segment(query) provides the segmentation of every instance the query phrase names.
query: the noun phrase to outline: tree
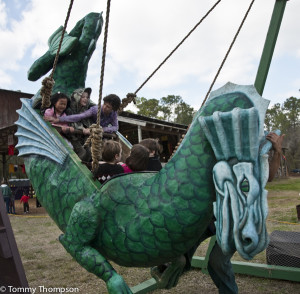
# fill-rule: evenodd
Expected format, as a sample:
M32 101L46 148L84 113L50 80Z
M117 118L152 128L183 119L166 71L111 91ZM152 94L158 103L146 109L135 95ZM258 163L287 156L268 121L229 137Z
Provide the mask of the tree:
M267 110L266 115L265 123L266 127L269 131L273 129L279 129L283 132L288 132L291 128L295 130L300 124L300 99L293 97L289 97L291 98L286 99L282 105L278 103L274 105L269 109Z
M167 97L163 97L159 100L153 98L151 99L147 99L143 97L139 98L136 98L136 105L138 109L137 114L149 117L163 120L176 123L185 124L187 125L191 123L193 116L195 112L191 106L184 102L181 96L173 95L168 95Z
M281 130L283 133L288 127L289 123L288 123L286 115L285 115L281 106L278 102L277 104L273 105L270 109L267 109L265 121L265 125L267 130L270 131L277 129Z
M136 106L138 109L138 110L137 114L145 116L152 118L157 118L158 114L159 110L160 112L159 100L153 98L147 100L146 98L142 97L136 97Z
M195 112L194 108L182 101L179 105L176 106L175 110L176 118L174 122L181 124L189 125L192 121Z
M162 97L160 100L161 106L162 104L162 109L164 120L169 121L174 121L174 111L177 105L183 102L181 96L169 95L166 97Z
M289 97L283 104L283 109L285 113L287 121L289 122L288 127L286 131L287 137L286 143L288 147L289 154L291 155L294 162L298 159L299 160L300 158L298 157L300 153L300 116L299 118L300 112L300 99L298 99L294 97ZM293 166L295 167L295 163Z
M161 97L160 101L162 105L163 112L165 116L163 117L167 120L176 123L185 124L187 125L191 123L194 115L195 111L191 106L184 102L181 96L169 95L166 97Z
M291 168L295 167L295 162L300 159L299 157L300 153L300 99L295 97L291 97L286 99L282 105L278 104L273 105L270 109L267 110L265 122L266 130L271 131L277 129L281 130L281 133L286 135L283 144L287 149L287 154L289 166Z
M290 126L294 129L296 129L297 126L299 126L300 107L300 99L298 99L294 97L289 97L283 104L283 111L285 112L290 123Z

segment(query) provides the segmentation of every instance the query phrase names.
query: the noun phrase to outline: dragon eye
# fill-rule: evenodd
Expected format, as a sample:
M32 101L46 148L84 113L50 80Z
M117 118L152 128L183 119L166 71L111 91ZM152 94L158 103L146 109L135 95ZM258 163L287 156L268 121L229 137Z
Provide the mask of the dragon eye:
M241 183L240 187L241 191L245 192L245 193L249 192L249 182L245 177Z

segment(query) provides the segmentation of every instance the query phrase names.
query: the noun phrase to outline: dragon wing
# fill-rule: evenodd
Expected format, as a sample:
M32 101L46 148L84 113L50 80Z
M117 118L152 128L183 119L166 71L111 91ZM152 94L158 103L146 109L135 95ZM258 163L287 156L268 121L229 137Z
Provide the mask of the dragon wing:
M21 98L22 108L16 111L19 115L19 120L14 124L18 125L18 130L16 134L18 137L18 143L16 146L19 152L19 156L38 155L47 157L52 160L60 164L64 162L69 153L67 149L64 145L51 129L50 127L42 118L32 107L32 101L29 99Z

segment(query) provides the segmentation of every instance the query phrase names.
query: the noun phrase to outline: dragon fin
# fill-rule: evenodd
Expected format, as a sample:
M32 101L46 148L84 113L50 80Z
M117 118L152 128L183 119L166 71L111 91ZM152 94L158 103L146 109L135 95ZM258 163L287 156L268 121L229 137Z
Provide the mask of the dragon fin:
M78 44L78 39L77 37L69 36L65 31L59 55L64 56L70 53L74 47ZM48 40L49 52L54 56L56 55L59 45L61 37L63 31L63 27L61 25L50 37Z
M32 101L29 99L21 98L22 108L16 111L19 115L19 120L14 123L18 126L18 130L16 134L18 137L18 143L16 146L19 152L19 156L35 155L44 156L60 164L64 162L69 153L67 149L43 119L32 107Z

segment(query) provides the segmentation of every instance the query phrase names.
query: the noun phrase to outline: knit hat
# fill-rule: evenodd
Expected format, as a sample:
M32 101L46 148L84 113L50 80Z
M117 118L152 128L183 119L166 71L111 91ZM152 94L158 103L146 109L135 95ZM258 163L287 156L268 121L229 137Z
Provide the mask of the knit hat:
M71 100L76 101L77 103L79 102L81 97L84 92L88 93L89 97L91 95L92 89L90 88L79 88L75 90L74 90L71 96Z

